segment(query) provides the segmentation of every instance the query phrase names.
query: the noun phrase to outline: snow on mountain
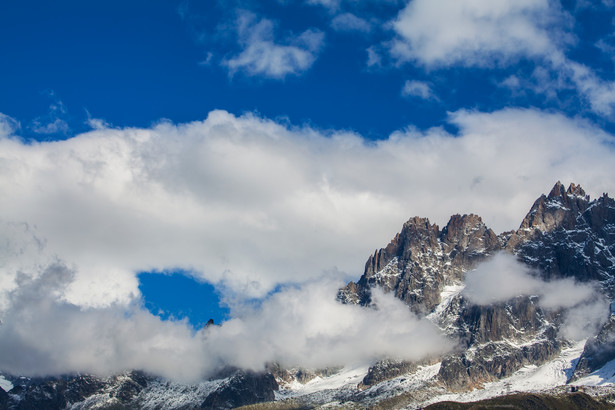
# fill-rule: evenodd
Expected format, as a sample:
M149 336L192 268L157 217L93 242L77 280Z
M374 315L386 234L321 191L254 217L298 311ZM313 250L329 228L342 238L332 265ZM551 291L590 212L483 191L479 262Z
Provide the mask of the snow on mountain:
M41 379L27 379L5 375L0 378L0 408L59 408L84 409L114 406L151 409L224 408L273 401L310 408L315 406L366 408L377 405L384 408L418 408L431 403L448 400L469 402L518 392L546 392L553 395L566 394L569 385L585 386L588 393L598 397L615 396L615 316L609 314L609 303L615 298L615 201L606 195L591 201L580 186L572 184L566 189L559 181L548 194L537 199L517 230L496 235L477 215L454 215L443 229L423 218L411 218L389 244L369 257L362 277L339 290L338 299L341 303L363 305L366 309L377 308L378 299L372 295L374 287L391 294L405 303L414 314L435 324L457 347L451 352L424 357L415 361L389 359L332 369L283 369L273 362L263 374L230 368L216 378L193 385L180 384L138 372L131 372L106 378L83 375Z

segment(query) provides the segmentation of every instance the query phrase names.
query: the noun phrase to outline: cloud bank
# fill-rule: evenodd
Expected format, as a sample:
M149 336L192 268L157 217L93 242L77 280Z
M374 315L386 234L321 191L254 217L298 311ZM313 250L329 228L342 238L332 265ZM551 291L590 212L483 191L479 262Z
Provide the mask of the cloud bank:
M462 111L452 114L449 121L460 130L456 136L437 128L422 132L410 129L392 134L388 139L369 143L354 133L285 125L250 114L238 117L223 111L212 111L205 121L182 124L161 122L149 128L114 129L102 124L93 131L63 141L25 143L14 135L14 122L4 116L0 141L1 301L0 349L15 353L2 358L0 369L15 373L38 374L75 371L109 373L137 367L172 378L193 380L225 364L256 368L271 360L287 365L317 366L388 356L410 359L444 350L449 346L428 323L416 320L400 302L384 295L376 295L380 311L336 304L335 291L351 274L359 277L366 255L389 240L410 215L426 215L442 225L453 212L480 213L497 230L515 228L535 198L556 180L577 181L595 193L612 190L614 169L612 137L581 120L533 110L506 110L490 113ZM141 308L136 272L181 267L228 291L224 295L237 301L231 320L221 326L193 332L186 322L165 322ZM257 309L241 303L247 298L261 297L279 284L297 283L270 297ZM560 298L550 303L549 292L543 293L546 306L563 306ZM562 283L556 294L569 290L569 284Z
M528 295L534 295L539 297L538 305L549 310L564 310L564 320L559 334L568 339L579 340L594 335L607 318L609 309L609 305L597 288L592 283L579 283L571 279L559 279L546 282L533 275L528 267L517 261L515 256L501 252L486 262L478 266L476 270L467 273L465 279L465 288L461 293L473 303L480 305L489 305L507 301L517 296Z
M334 299L341 282L321 281L283 290L264 302L260 308L245 310L243 315L232 319L219 326L208 327L194 332L186 322L163 321L136 305L123 309L116 307L85 310L61 300L62 289L71 283L74 272L61 263L54 263L47 266L39 277L33 279L22 275L18 277L19 287L10 293L10 307L0 328L0 349L11 354L0 356L0 370L11 373L30 376L81 372L108 375L131 369L138 369L184 382L197 382L228 365L263 371L267 363L276 362L286 366L313 368L368 362L381 357L397 357L401 359L414 359L442 353L451 348L451 343L444 338L430 322L416 318L403 303L389 295L376 293L377 310L341 304Z
M249 114L238 118L224 111L212 111L206 120L185 124L162 122L146 129L103 128L62 141L26 144L5 134L0 140L0 213L6 223L25 223L43 244L46 258L59 257L75 271L75 279L65 291L65 299L80 306L107 306L113 303L129 303L138 293L135 272L181 268L245 297L261 297L280 283L300 283L337 272L354 278L360 276L366 256L390 240L410 216L425 216L442 226L453 213L478 213L496 232L516 228L534 200L557 180L581 183L593 196L615 191L612 177L615 173L613 137L583 121L539 111L510 109L491 113L460 111L451 115L450 123L460 129L456 137L437 127L423 132L411 129L394 133L388 139L369 143L356 134L284 125ZM1 272L9 284L15 278L17 267Z

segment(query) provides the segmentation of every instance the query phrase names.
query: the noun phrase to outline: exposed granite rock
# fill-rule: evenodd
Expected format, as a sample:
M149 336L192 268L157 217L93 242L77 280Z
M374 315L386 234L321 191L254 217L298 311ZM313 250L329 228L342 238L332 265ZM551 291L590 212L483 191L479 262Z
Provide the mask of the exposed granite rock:
M375 286L393 294L407 304L412 311L435 322L452 338L460 341L463 350L444 359L439 376L450 389L464 390L513 373L527 363L541 364L558 354L561 346L557 330L562 320L561 312L539 308L536 297L516 297L504 303L488 306L474 306L460 295L449 300L447 306L438 306L444 286L462 283L465 273L496 252L503 250L517 255L520 261L534 268L546 279L571 277L580 281L597 280L610 298L615 295L615 202L605 194L592 202L580 186L571 183L567 189L558 181L549 193L537 199L517 230L496 236L476 215L453 215L443 230L423 218L415 217L406 222L401 231L386 247L375 252L367 261L363 275L357 283L350 282L337 296L343 303L371 304L370 289ZM375 381L397 374L405 365L384 361L369 369ZM607 343L596 343L596 351L604 351L604 355L588 352L588 369L612 356ZM601 340L607 338L606 328Z
M505 250L517 254L520 260L538 269L545 279L572 277L580 281L598 280L609 296L613 296L614 288L613 280L615 265L615 202L605 194L598 199L590 202L589 198L579 186L571 184L567 190L558 182L547 197L541 196L534 204L518 230L510 236L505 245Z
M586 343L582 354L574 371L571 381L573 381L588 375L594 371L599 369L607 363L615 358L615 316L611 315L609 319L595 337L589 339Z
M3 409L8 408L9 395L8 394L5 390L0 387L0 408Z
M271 373L258 373L234 369L233 373L224 379L215 381L204 381L205 385L179 385L136 371L104 378L93 376L66 376L42 379L32 378L10 378L15 386L4 396L0 391L0 409L66 409L111 408L115 409L150 408L165 408L188 409L197 408L222 409L233 408L245 405L274 400L274 391L278 389L278 385ZM169 401L175 401L172 406Z
M359 385L359 389L361 389L375 385L383 381L391 379L400 375L414 371L417 369L418 365L417 363L406 361L382 360L370 367L367 374Z
M500 342L491 342L473 347L460 353L447 356L442 362L438 376L451 391L458 392L481 387L485 383L509 376L527 364L538 364L543 363L557 356L561 348L560 342L555 339L538 339L534 343L521 346L514 345L504 341Z
M351 282L339 292L338 299L345 303L356 303L367 305L371 302L370 287L377 286L390 292L410 306L416 314L425 315L431 312L440 302L440 294L444 286L461 282L464 272L493 253L500 249L500 241L493 231L485 226L481 218L475 215L454 215L442 232L437 225L430 223L428 219L415 217L406 222L401 231L386 247L375 252L367 261L364 274L357 283Z
M14 386L9 392L5 408L16 409L62 409L68 407L69 404L81 401L104 387L104 383L98 378L91 376L66 376L58 378L36 378L32 379L26 378L13 379Z
M523 343L534 339L539 334L551 328L550 324L558 316L553 312L548 312L539 307L536 297L520 296L503 303L484 306L470 304L464 297L460 299L459 313L456 325L459 340L468 347L473 345L492 341L513 340Z
M278 391L278 385L274 377L271 373L257 373L250 371L240 371L224 382L217 390L207 396L205 400L201 403L201 408L208 409L229 409L238 407L262 402L271 401L275 399L274 391Z

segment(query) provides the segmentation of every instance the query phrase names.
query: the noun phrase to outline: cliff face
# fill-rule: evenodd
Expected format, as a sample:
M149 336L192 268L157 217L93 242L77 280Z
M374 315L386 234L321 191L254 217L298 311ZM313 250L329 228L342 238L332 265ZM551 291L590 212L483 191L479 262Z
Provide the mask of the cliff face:
M464 273L476 264L500 249L501 245L498 238L492 230L486 227L481 218L475 215L454 215L444 229L440 230L438 226L430 223L428 219L415 217L404 224L402 230L386 247L375 252L368 260L365 266L365 272L357 283L350 282L339 294L341 302L367 305L371 301L369 289L375 285L403 300L416 314L425 315L432 311L440 302L441 292L445 286L461 283Z
M450 390L461 391L509 375L528 363L540 364L554 357L567 342L557 335L562 321L561 311L541 309L536 296L519 296L505 302L486 306L473 305L460 294L465 273L500 250L516 255L518 260L535 269L543 279L572 278L579 282L597 281L606 297L612 298L614 294L615 257L615 202L605 194L592 202L580 186L572 184L566 189L558 182L548 195L542 195L536 200L516 231L497 235L475 215L453 215L445 228L441 230L424 218L413 218L405 223L401 231L388 246L375 252L367 261L364 274L357 283L349 283L337 296L344 303L370 304L370 288L377 286L401 299L416 313L433 321L446 333L460 342L460 350L442 360L439 376ZM587 370L615 357L613 330L604 329L601 338L587 354ZM396 371L387 371L385 362L378 364L378 372L372 372L372 378L363 382L373 384L379 380L373 374L385 375ZM410 365L388 364L392 370Z
M542 196L536 200L520 227L508 240L505 246L506 250L516 254L525 263L538 269L546 279L570 277L580 281L598 280L611 298L613 295L613 282L615 262L615 201L605 194L592 202L580 186L572 184L567 190L558 182L547 197Z
M234 369L229 369L230 374L223 378L207 381L194 385L174 383L136 371L105 378L78 375L55 378L10 378L14 386L7 394L0 387L0 409L67 409L114 408L123 409L142 408L229 409L262 402L275 400L274 391L278 390L278 385L272 373L259 373Z

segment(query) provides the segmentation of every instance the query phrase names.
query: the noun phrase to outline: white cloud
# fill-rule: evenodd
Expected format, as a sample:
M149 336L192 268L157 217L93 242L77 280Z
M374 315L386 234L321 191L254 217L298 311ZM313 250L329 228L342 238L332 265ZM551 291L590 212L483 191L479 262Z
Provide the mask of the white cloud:
M391 53L402 61L415 61L428 66L442 66L455 65L484 67L524 57L545 56L555 48L547 28L558 16L559 11L554 8L548 0L505 0L501 1L479 0L466 1L446 0L413 0L401 11L392 24L397 36L391 45Z
M488 305L507 301L518 296L539 296L538 304L545 309L552 310L564 309L564 320L560 331L561 335L569 339L579 340L595 334L607 319L609 305L593 283L577 283L572 279L559 279L546 282L531 273L530 269L516 260L515 256L503 253L499 253L488 261L481 264L473 271L467 273L465 279L466 286L462 294L475 304Z
M36 236L46 241L45 254L62 258L75 273L75 281L65 289L66 300L88 307L130 302L138 293L135 272L179 267L187 269L214 284L219 282L243 297L261 297L279 283L300 283L336 270L357 278L367 256L390 240L408 218L419 214L443 226L453 213L478 213L496 232L516 228L534 200L557 180L581 183L593 196L615 191L612 177L615 173L613 137L583 121L538 111L509 109L492 113L460 111L451 115L450 122L461 130L455 137L438 128L422 132L411 130L394 133L390 138L369 144L357 135L342 132L325 135L309 128L291 128L249 114L238 118L223 111L212 111L205 121L176 125L164 121L148 129L99 129L62 141L24 144L13 138L0 139L0 213L8 223L26 223L37 228ZM17 274L14 269L2 273L7 280Z
M339 31L352 31L367 32L371 31L371 24L367 21L351 13L344 13L336 16L331 22L331 26L334 30Z
M277 79L282 79L289 75L297 75L303 73L311 67L324 43L324 33L314 29L307 30L299 35L288 36L281 40L276 40L274 34L274 23L270 20L264 18L259 20L256 15L250 12L243 11L238 13L236 27L239 44L242 49L240 53L224 60L222 64L228 68L231 76L240 71L250 76L262 76Z
M595 72L585 65L570 60L559 54L554 54L551 58L553 66L561 72L563 76L571 82L582 96L585 97L590 104L593 111L604 116L611 116L614 114L615 102L615 82L602 80L597 76Z
M572 18L564 12L559 3L547 0L506 0L497 2L486 0L458 1L452 0L412 0L391 23L397 36L389 43L391 54L401 62L416 62L429 68L458 66L477 67L508 66L522 59L530 59L537 65L531 77L520 82L512 82L516 77L510 77L501 85L519 87L543 95L552 100L557 99L559 90L576 90L581 100L588 101L591 111L610 118L614 114L615 96L615 83L601 79L592 68L567 57L565 47L575 42L574 36L570 31ZM604 49L606 43L602 41L597 44Z
M445 352L452 347L452 343L439 334L434 325L413 315L403 303L392 296L375 292L376 310L352 305L342 305L334 299L341 282L322 281L284 290L274 295L258 309L247 309L242 317L237 317L222 324L193 332L186 322L163 321L135 305L125 309L117 307L83 310L60 299L63 290L71 281L74 273L60 262L46 266L40 276L34 279L23 275L19 277L19 287L10 294L11 308L5 313L0 331L0 350L12 353L0 356L0 368L9 373L25 375L40 375L82 372L106 375L132 369L140 369L177 380L192 382L199 381L225 365L261 370L269 362L311 368L358 363L365 364L382 357L395 357L401 359L416 359Z
M433 92L430 85L425 82L413 80L407 80L404 85L402 92L402 96L408 96L417 97L426 100L437 100L438 98Z
M402 359L415 360L425 356L444 352L453 347L453 343L442 336L428 320L420 320L399 300L378 290L374 291L374 299L377 309L341 304L335 300L336 291L344 283L328 280L305 284L299 288L290 288L274 295L258 311L252 311L240 318L227 321L210 335L212 351L224 358L224 362L258 369L268 359L289 367L299 366L318 368L334 365L364 362L366 358L374 359L387 357Z

